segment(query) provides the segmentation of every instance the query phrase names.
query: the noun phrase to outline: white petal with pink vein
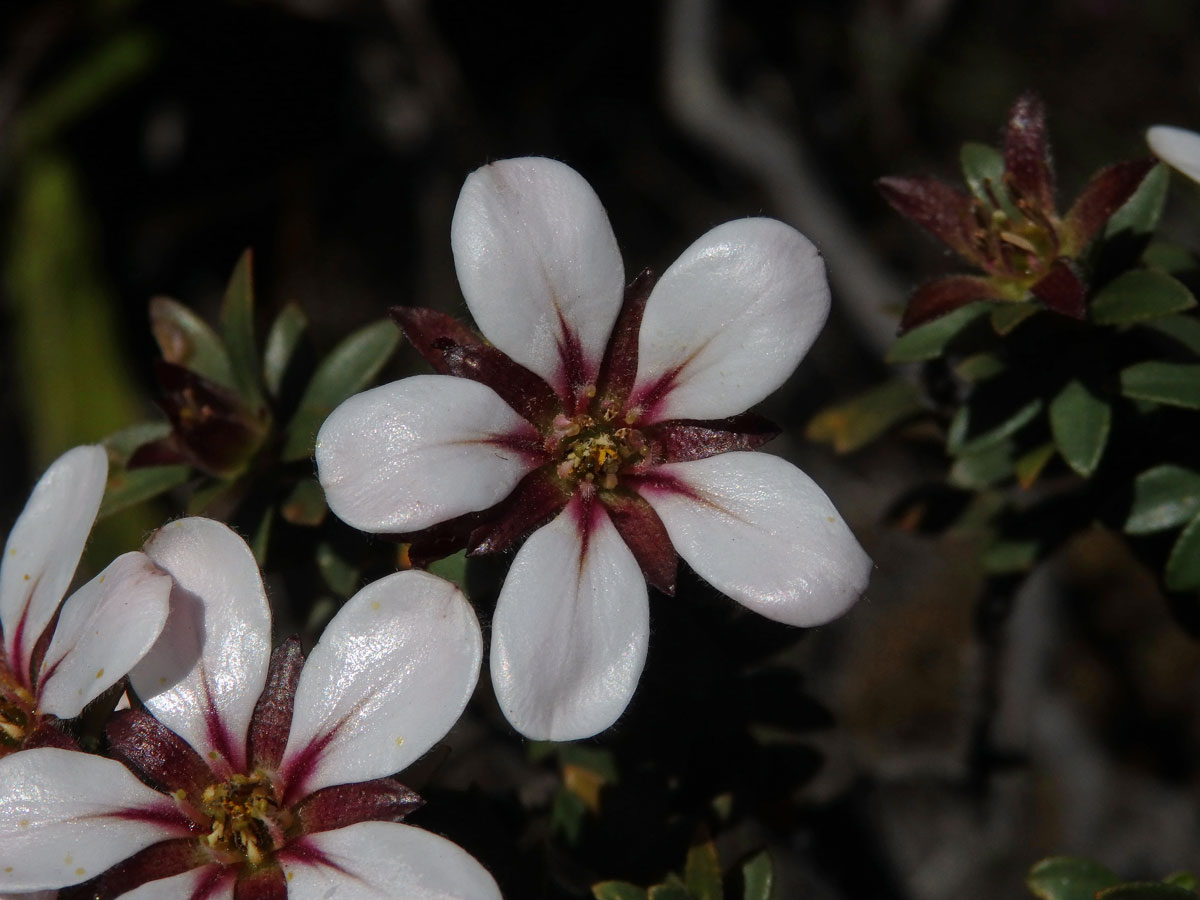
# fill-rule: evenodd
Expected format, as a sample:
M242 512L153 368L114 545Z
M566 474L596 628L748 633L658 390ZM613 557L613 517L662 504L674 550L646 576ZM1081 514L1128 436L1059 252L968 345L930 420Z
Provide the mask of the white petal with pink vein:
M1160 125L1152 127L1147 131L1147 141L1153 153L1165 162L1195 181L1200 182L1200 133L1173 126Z

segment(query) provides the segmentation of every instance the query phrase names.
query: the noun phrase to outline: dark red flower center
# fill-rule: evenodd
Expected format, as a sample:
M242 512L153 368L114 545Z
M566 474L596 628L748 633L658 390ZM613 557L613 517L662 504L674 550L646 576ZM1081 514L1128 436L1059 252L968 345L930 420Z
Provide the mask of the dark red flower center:
M570 485L586 482L607 490L616 488L621 470L645 460L648 451L646 442L640 432L620 420L604 421L615 417L602 415L599 421L587 413L571 418L561 415L555 418L551 432L547 437L547 451L558 460L555 470L556 475Z

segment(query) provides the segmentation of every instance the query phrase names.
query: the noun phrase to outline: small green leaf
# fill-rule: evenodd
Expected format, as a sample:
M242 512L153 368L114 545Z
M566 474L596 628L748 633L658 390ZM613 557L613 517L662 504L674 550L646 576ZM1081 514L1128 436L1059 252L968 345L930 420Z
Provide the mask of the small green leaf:
M965 405L960 407L952 420L947 437L947 452L956 456L976 453L1004 440L1014 435L1037 417L1043 406L1041 398L1035 398L1025 404L999 423L978 434L972 434L973 408Z
M965 181L972 194L980 200L992 207L997 202L1011 218L1019 218L1018 213L1012 203L1004 183L1004 162L1002 154L991 146L974 142L967 142L962 145L960 152L960 162Z
M427 569L429 572L453 583L461 589L465 589L467 560L465 550L461 550L451 555L435 561L428 565Z
M1096 900L1196 900L1197 894L1181 887L1161 882L1146 882L1121 884L1101 891L1095 895Z
M383 320L356 331L337 345L318 367L305 391L295 415L287 426L285 442L281 457L284 462L297 461L311 456L316 434L320 426L337 405L369 384L383 367L399 344L401 333L391 321Z
M1148 361L1133 365L1121 371L1120 376L1122 393L1128 397L1188 408L1200 409L1200 364L1187 364L1157 361Z
M550 826L551 830L560 833L570 845L578 844L587 810L586 805L576 794L564 788L559 788L555 794L551 811Z
M886 355L885 362L895 364L923 361L941 356L947 345L968 325L993 307L992 303L980 302L965 306L913 329L898 338Z
M1109 404L1097 398L1078 380L1073 380L1060 391L1049 406L1049 420L1054 440L1065 461L1080 475L1087 477L1094 472L1102 456L1110 431L1112 414Z
M359 585L361 574L359 570L338 554L330 544L323 542L316 547L315 558L319 570L325 582L334 593L343 598L347 598L356 592Z
M954 371L957 376L967 381L974 383L982 382L999 374L1005 370L1005 364L999 356L991 353L978 353L965 358L954 366Z
M1132 270L1123 274L1104 287L1093 300L1090 307L1090 317L1096 325L1124 325L1163 317L1194 307L1197 302L1188 288L1179 281L1163 272L1152 270Z
M990 544L982 555L982 564L987 574L996 575L1020 573L1029 571L1038 560L1040 545L1034 541L1016 541L998 540Z
M1054 442L1047 442L1024 454L1015 461L1014 469L1018 482L1022 488L1028 489L1035 483L1045 466L1054 456L1056 449Z
M1170 464L1164 464L1145 471L1138 475L1133 484L1134 495L1129 515L1122 529L1127 533L1136 535L1147 534L1165 530L1184 524L1200 511L1200 473Z
M184 465L169 465L130 470L118 469L110 470L107 486L97 518L101 519L164 493L186 482L191 473L191 467Z
M268 508L263 515L253 535L249 545L260 568L265 566L275 517L273 509Z
M1016 329L1020 324L1040 311L1040 307L1031 301L1022 301L995 306L992 312L990 321L993 329L999 336L1006 336Z
M274 397L278 396L289 365L308 324L307 318L301 309L294 303L289 303L282 309L273 322L265 344L263 358L263 380L270 395Z
M280 513L283 519L292 524L307 527L315 527L321 524L328 512L323 491L315 478L306 478L298 482L280 506Z
M767 851L762 851L743 864L742 871L744 889L743 894L743 900L770 900L773 878L773 871L771 861Z
M1166 586L1172 591L1187 591L1200 588L1200 515L1196 515L1182 531L1171 550L1164 572Z
M1013 446L1011 441L1003 441L974 452L962 454L956 459L947 476L952 485L970 490L980 490L1005 480L1014 474Z
M171 426L166 420L140 423L122 428L103 438L101 442L109 453L110 461L124 464L141 445L160 440L170 434Z
M1152 234L1158 223L1167 193L1169 174L1167 167L1160 162L1146 174L1138 187L1125 203L1111 216L1105 226L1104 237L1108 239L1122 232L1130 232L1136 235Z
M254 297L252 275L252 251L246 250L239 259L226 289L220 315L220 330L229 358L236 387L252 409L257 409L263 402L254 325Z
M715 846L710 840L706 842L690 847L685 862L684 878L689 895L696 900L724 900L720 868Z
M1197 889L1198 884L1196 876L1191 871L1179 871L1167 875L1163 880L1165 883L1193 891Z
M1200 356L1200 320L1192 316L1172 316L1143 323L1144 327L1149 327L1174 340L1190 350L1194 354Z
M1200 267L1200 262L1193 253L1184 247L1173 243L1161 242L1156 241L1151 243L1143 252L1141 258L1143 265L1149 268L1161 270L1171 275L1178 276L1194 272Z
M1088 860L1068 857L1052 857L1040 861L1032 867L1026 878L1026 883L1033 894L1041 900L1093 900L1097 892L1120 882L1119 876L1102 866Z
M618 881L607 881L594 884L591 889L594 900L648 900L646 890L630 883Z
M659 885L652 886L648 891L648 896L649 900L693 900L692 896L686 888L677 882L673 883L669 881Z
M925 407L920 390L914 383L906 379L895 379L870 389L847 400L824 409L811 420L806 429L806 435L810 440L831 442L838 453L851 452L873 441L893 425L922 411Z
M165 361L184 367L228 388L236 388L229 357L221 340L207 323L182 303L166 297L155 297L149 303L149 316L151 329Z

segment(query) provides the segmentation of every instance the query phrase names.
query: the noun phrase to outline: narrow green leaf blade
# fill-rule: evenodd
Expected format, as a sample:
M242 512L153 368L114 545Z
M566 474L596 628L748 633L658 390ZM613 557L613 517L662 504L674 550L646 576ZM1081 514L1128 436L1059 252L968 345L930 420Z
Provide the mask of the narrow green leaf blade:
M263 402L254 325L254 296L252 276L252 251L248 249L241 256L228 283L222 305L220 317L220 331L229 356L235 384L252 409L257 409Z
M1164 877L1163 881L1168 884L1174 885L1189 890L1194 891L1198 888L1198 883L1196 875L1189 871L1178 871L1170 874Z
M773 871L771 861L767 852L763 851L753 857L742 865L743 885L743 900L770 900L773 880Z
M307 317L295 303L289 303L281 310L272 324L265 344L263 358L263 380L269 394L273 397L277 397L290 364L301 339L308 325Z
M1164 205L1169 181L1169 172L1166 164L1158 163L1146 174L1138 187L1125 203L1109 218L1104 229L1104 237L1107 239L1123 232L1128 232L1134 235L1152 234L1156 227Z
M646 890L630 883L618 881L607 881L594 884L591 889L594 900L648 900Z
M925 407L920 390L914 383L906 379L896 379L870 389L847 400L822 410L807 424L806 435L810 440L830 442L838 453L847 453L862 447L879 437L892 426L922 411Z
M1182 531L1171 550L1164 572L1167 588L1176 591L1188 591L1200 588L1200 515L1196 515Z
M190 467L185 465L171 465L132 470L111 469L104 496L97 518L102 519L142 502L162 494L184 483L192 473Z
M953 455L973 454L1001 442L1014 435L1036 418L1041 411L1043 404L1041 398L1034 398L1012 412L1004 419L986 430L974 433L973 415L980 415L980 409L967 406L960 407L951 423L947 437L947 451Z
M1184 524L1200 511L1200 473L1179 466L1164 464L1145 471L1138 475L1133 484L1134 495L1129 515L1122 529L1127 533L1137 535L1148 534L1169 529Z
M149 317L152 332L165 360L188 369L231 389L236 388L229 356L216 332L196 314L182 303L166 297L155 297L149 303Z
M383 320L356 331L336 346L318 367L302 398L296 413L287 427L282 459L285 463L311 457L316 434L320 426L338 404L370 383L386 363L399 344L401 333L391 321Z
M1191 351L1194 355L1200 356L1200 320L1193 316L1178 315L1150 321L1143 323L1145 327L1151 328L1179 343Z
M324 492L315 478L305 478L297 483L280 506L280 513L283 519L292 524L307 527L315 527L321 524L328 512L328 507L325 501Z
M1040 861L1033 866L1027 876L1026 883L1033 894L1041 900L1093 900L1097 892L1120 882L1119 876L1099 864L1083 859L1064 857L1051 857Z
M653 886L649 888L648 895L649 900L693 900L688 890L685 887L668 882L662 884Z
M885 357L886 361L893 364L917 362L935 358L941 355L949 343L970 323L993 308L992 303L980 302L965 306L937 319L912 329L897 339Z
M1088 477L1094 472L1102 456L1111 429L1112 411L1108 403L1096 397L1078 380L1073 380L1060 391L1049 406L1049 420L1054 441L1065 461L1081 476Z
M1095 895L1096 900L1196 900L1197 895L1193 892L1178 886L1161 882L1146 882L1144 883L1128 883L1115 886L1101 891Z
M1200 409L1200 364L1173 363L1154 360L1133 365L1120 372L1121 391L1126 397L1194 409Z
M1031 300L1020 302L1009 303L993 307L990 320L994 331L1001 336L1006 336L1016 329L1019 325L1039 312L1041 308Z
M723 900L723 890L719 862L714 844L710 840L690 847L685 861L684 878L688 892L694 900Z
M1164 317L1195 307L1196 301L1190 290L1178 280L1163 272L1152 270L1133 270L1123 274L1105 286L1093 300L1090 307L1090 315L1093 322L1100 325L1125 325Z

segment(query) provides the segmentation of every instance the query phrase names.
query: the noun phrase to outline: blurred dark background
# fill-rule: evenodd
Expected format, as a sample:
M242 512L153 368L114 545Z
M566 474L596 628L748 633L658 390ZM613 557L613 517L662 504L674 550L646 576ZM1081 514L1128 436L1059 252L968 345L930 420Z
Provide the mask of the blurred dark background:
M772 848L779 899L1021 897L1027 866L1051 852L1094 856L1132 878L1196 865L1200 652L1171 622L1153 581L1103 532L1077 542L1022 589L998 662L980 650L971 622L980 579L969 539L924 539L881 524L888 501L914 479L937 472L928 455L888 442L845 458L803 442L803 424L822 405L876 381L904 294L919 280L956 267L934 244L885 208L871 185L882 174L928 171L954 180L962 140L994 141L1016 95L1033 88L1047 101L1063 205L1099 165L1144 154L1143 132L1157 122L1200 127L1200 7L1192 0L928 0L510 3L465 0L22 1L0 4L0 218L3 523L12 522L35 476L61 450L155 415L147 300L172 295L214 321L223 285L242 250L253 246L261 322L292 299L309 314L318 353L399 302L462 312L447 238L457 192L466 173L493 158L551 155L580 170L605 202L630 274L647 265L661 271L702 231L732 217L767 214L795 223L824 250L836 291L831 323L792 381L765 409L786 431L772 449L800 463L835 499L878 564L868 597L842 621L773 648L804 689L770 695L814 710L799 754L772 758L730 741L697 752L693 737L632 750L638 730L721 645L694 622L723 622L729 603L694 585L697 613L656 596L650 666L638 700L609 742L631 758L699 752L706 785L754 796L718 843L728 865L754 845ZM455 751L436 777L418 823L438 828L479 854L511 897L576 896L592 877L652 880L681 865L683 853L634 856L619 827L639 818L639 797L687 839L699 814L630 774L577 845L530 828L558 777L500 728L485 696L450 741ZM747 696L730 689L686 709L715 733L736 719ZM1196 246L1199 199L1185 188L1172 197L1166 228ZM1002 751L981 773L970 759L971 734L985 716ZM110 543L136 542L156 521L149 511ZM388 375L419 370L415 354L400 351ZM993 662L1000 668L996 703L980 688ZM717 777L723 760L739 777Z

